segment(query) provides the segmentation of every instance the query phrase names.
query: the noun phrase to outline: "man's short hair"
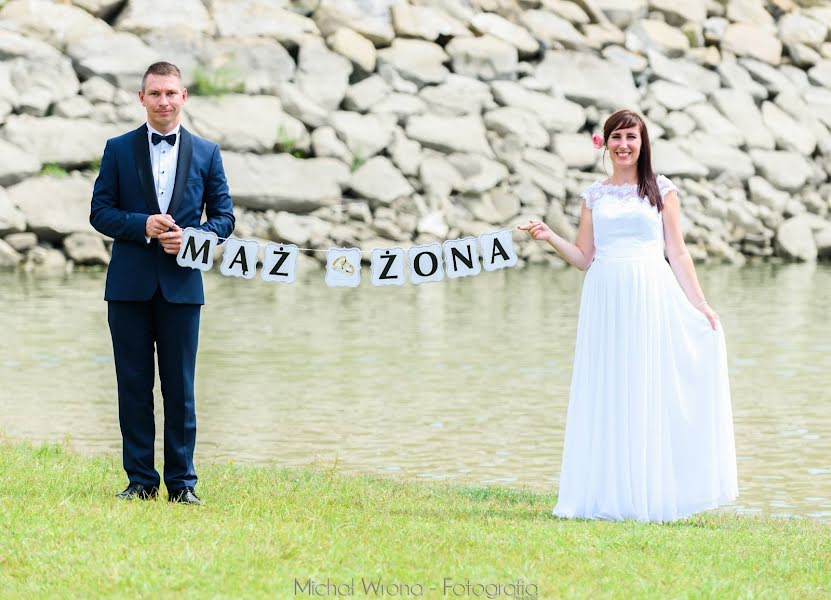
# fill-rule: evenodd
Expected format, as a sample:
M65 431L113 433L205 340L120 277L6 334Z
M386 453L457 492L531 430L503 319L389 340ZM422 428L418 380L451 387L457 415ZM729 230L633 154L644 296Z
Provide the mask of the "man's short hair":
M162 61L151 64L147 69L143 76L142 83L142 91L144 91L147 78L150 75L167 76L174 75L181 80L182 78L180 69L172 63Z

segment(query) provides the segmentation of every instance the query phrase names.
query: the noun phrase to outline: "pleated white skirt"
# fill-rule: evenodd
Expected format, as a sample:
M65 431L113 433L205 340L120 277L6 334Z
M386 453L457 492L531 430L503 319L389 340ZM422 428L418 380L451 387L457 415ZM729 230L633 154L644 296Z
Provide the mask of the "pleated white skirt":
M554 514L562 517L669 522L732 502L738 495L735 449L725 339L721 325L714 331L706 317L689 303L664 257L652 251L641 256L597 258L586 273L582 292L558 497Z

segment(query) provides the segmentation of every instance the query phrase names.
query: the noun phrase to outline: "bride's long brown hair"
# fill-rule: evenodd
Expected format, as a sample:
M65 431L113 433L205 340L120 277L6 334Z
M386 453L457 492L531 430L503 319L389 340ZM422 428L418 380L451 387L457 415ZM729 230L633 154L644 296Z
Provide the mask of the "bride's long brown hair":
M648 198L651 204L660 212L664 206L652 166L651 155L651 147L646 125L642 117L636 112L625 109L614 113L605 121L603 129L604 143L604 159L607 148L606 143L612 133L621 128L639 127L642 142L637 165L638 185L638 193L641 198Z

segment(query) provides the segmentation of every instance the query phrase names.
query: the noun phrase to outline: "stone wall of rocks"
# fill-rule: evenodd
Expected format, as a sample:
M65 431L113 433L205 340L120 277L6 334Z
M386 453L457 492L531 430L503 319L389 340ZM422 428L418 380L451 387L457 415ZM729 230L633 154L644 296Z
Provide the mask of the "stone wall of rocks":
M474 235L541 216L564 236L573 238L580 209L579 191L612 168L591 145L590 135L615 108L636 107L648 118L655 168L680 185L685 237L696 261L809 260L831 256L831 4L809 0L380 0L10 0L0 6L0 267L61 273L75 265L107 265L109 244L87 223L91 188L105 140L139 125L145 117L136 95L145 66L159 59L181 66L192 93L185 106L185 124L194 132L220 143L237 211L239 237L285 241L316 248L344 245L370 249ZM541 245L516 235L524 262L563 263Z

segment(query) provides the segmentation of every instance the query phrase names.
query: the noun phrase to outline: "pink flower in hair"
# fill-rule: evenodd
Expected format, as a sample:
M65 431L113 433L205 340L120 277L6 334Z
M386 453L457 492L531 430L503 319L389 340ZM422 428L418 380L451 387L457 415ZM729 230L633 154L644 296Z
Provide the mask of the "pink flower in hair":
M595 149L599 149L603 147L604 144L602 135L598 133L594 133L592 136L592 143Z

